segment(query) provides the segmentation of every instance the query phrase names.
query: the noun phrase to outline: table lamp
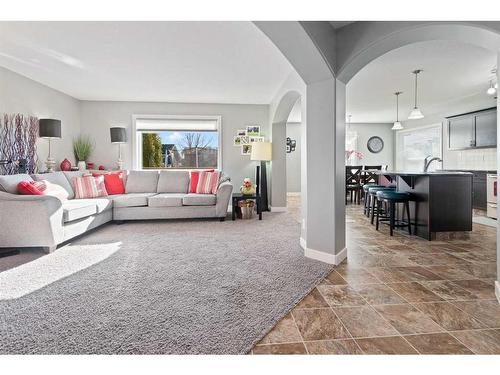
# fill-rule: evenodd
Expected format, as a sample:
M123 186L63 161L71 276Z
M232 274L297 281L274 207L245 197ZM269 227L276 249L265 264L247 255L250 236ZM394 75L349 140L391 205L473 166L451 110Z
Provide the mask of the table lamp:
M262 205L264 211L268 211L267 186L267 181L266 162L272 160L272 142L256 142L252 143L251 160L256 161L260 161L260 165L257 163L256 170L256 182L257 188L256 193L261 195L261 199Z
M118 155L117 166L119 170L123 170L123 162L121 152L121 144L126 144L127 140L126 128L122 127L111 127L110 130L111 143L116 144L118 144Z
M50 173L54 171L55 163L55 159L51 155L51 139L57 138L61 138L61 121L56 119L39 119L39 137L42 138L48 139L49 145L49 150L47 159L45 163L47 169L45 170Z

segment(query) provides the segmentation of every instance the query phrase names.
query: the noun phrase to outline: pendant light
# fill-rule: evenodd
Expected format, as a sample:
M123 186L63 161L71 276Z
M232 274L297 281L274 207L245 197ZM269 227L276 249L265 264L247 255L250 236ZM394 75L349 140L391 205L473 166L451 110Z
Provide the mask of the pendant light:
M408 118L409 120L418 119L424 118L424 116L419 108L418 109L417 103L417 99L418 79L418 74L422 72L424 70L420 69L415 70L411 73L415 74L415 101L414 108L411 112Z
M394 122L393 127L390 129L395 130L401 130L404 128L399 120L399 95L403 93L401 92L395 92L394 94L396 97L396 122Z
M487 91L487 94L490 95L495 95L497 91L493 84L493 82L494 81L490 80L490 86Z

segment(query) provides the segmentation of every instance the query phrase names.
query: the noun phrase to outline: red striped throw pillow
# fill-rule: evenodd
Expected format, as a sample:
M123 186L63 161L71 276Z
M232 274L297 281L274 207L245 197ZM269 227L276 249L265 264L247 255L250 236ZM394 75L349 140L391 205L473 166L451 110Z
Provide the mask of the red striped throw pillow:
M87 176L77 177L73 178L73 187L75 194L75 199L80 199L93 198L105 196L108 196L105 186L104 181L104 176L93 177L92 175L85 175Z
M196 194L215 194L218 187L219 177L220 171L207 172L209 171L204 171L199 173L198 184L197 183Z

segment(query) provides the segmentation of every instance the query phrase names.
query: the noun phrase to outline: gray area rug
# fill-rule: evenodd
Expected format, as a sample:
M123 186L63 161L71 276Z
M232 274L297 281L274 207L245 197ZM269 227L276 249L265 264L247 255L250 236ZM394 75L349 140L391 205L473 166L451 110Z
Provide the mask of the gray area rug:
M129 222L122 225L109 224L59 249L55 253L35 259L18 267L0 272L0 353L21 354L25 353L42 354L241 354L246 353L297 303L331 270L332 266L306 258L298 243L299 225L289 214L266 213L263 221L167 221Z

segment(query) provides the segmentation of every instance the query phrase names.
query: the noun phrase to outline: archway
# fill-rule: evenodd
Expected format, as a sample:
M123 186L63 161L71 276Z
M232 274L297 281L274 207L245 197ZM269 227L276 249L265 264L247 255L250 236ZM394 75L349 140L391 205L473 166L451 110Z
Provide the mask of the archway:
M345 127L345 84L360 70L372 60L392 50L411 43L440 39L461 41L500 51L500 22L356 22L337 31L327 22L255 22L256 26L263 31L289 61L307 85L306 128L306 173L303 209L307 210L303 215L301 242L306 255L324 261L337 264L346 257L345 240L344 169ZM497 251L500 265L500 246Z
M342 82L347 83L362 69L372 61L392 50L415 43L436 40L452 41L470 44L493 51L497 57L496 66L500 68L500 22L398 22L393 23L387 22L366 22L349 25L338 35L338 39L343 47L337 50L337 76ZM500 232L497 228L497 280L495 284L495 294L500 302ZM497 96L497 145L500 145L500 134L498 130L500 122L500 100ZM497 175L500 174L500 153L497 152ZM497 69L497 81L499 80L500 74ZM497 208L498 214L500 214L500 208Z
M287 178L286 171L286 125L290 114L297 101L301 99L301 94L297 91L288 91L281 99L276 109L271 125L273 155L273 159L271 165L271 211L282 211L286 210L286 195L287 191L286 182Z

